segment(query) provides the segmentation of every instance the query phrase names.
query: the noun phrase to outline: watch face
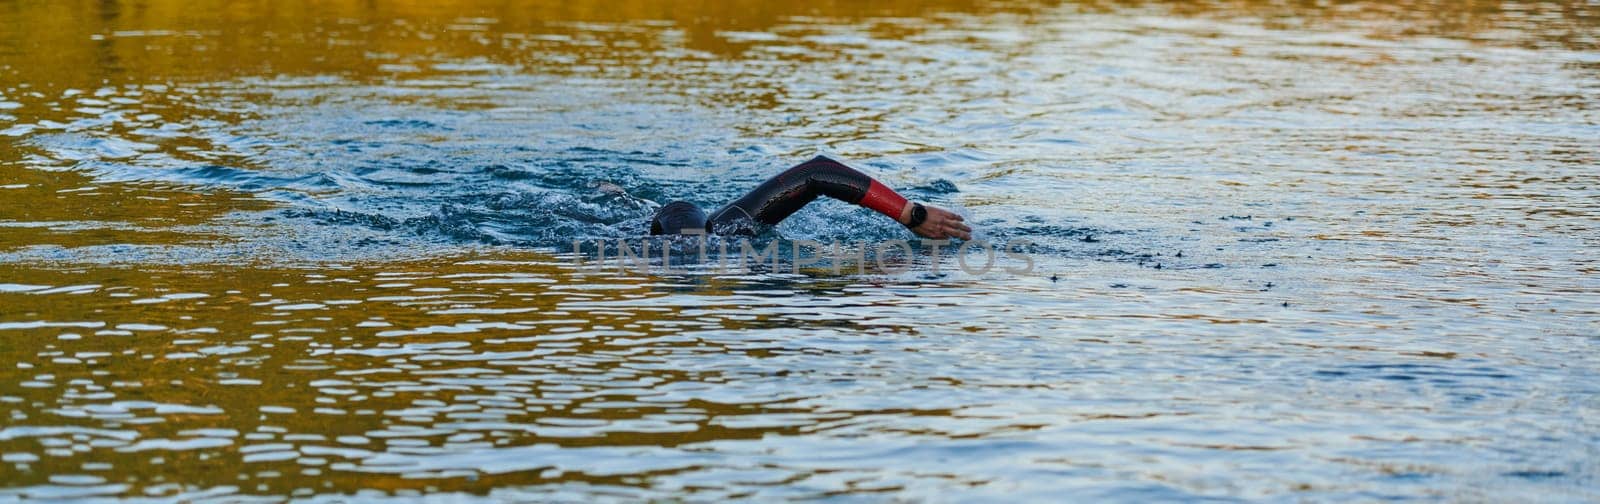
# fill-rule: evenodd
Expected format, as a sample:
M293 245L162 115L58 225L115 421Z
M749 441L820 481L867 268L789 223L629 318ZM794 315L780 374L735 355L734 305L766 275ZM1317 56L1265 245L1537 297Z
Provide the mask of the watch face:
M919 224L925 221L927 214L926 208L919 204L912 209L912 222Z

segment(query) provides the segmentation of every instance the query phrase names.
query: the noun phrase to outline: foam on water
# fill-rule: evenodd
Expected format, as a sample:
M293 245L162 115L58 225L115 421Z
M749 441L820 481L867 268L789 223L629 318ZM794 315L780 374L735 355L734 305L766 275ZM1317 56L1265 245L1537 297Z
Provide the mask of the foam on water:
M24 143L42 151L47 165L88 172L101 182L159 182L248 193L284 204L286 208L238 218L243 226L361 226L376 234L368 243L431 240L440 245L472 243L568 250L571 242L643 237L657 201L682 198L713 209L798 159L804 142L741 138L730 131L739 117L677 104L667 94L623 101L615 93L572 93L577 84L496 73L493 87L485 87L476 73L407 92L408 99L441 95L486 104L485 110L466 112L396 104L393 86L366 86L322 80L309 87L293 81L249 81L210 87L221 92L205 110L249 109L249 113L227 122L201 116L189 124L165 122L156 133L133 129L133 140L86 132L33 135ZM1153 253L1084 245L1131 232L1127 230L1009 224L1045 221L1045 216L1023 214L978 221L980 235L1003 241L1024 236L1037 244L1030 250L1062 256L1124 259ZM985 159L972 151L859 161L862 168L900 188L910 198L960 208L958 185L939 174ZM908 238L897 226L863 210L826 201L780 226L774 236L825 242L859 243ZM313 248L306 257L277 257L294 261L341 261L388 254L389 247L352 247L335 256ZM177 150L157 147L198 142L204 148ZM204 260L212 254L173 254L177 260Z

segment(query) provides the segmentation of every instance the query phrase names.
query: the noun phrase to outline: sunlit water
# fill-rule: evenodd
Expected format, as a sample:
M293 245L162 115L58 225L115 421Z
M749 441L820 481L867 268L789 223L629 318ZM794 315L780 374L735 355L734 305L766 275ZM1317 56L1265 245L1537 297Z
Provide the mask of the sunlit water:
M514 499L756 498L973 499L1588 500L1600 498L1600 62L1600 8L1590 3L1381 3L1292 7L1239 1L1195 4L908 2L866 6L745 2L692 8L667 4L229 4L0 1L0 488L0 495L30 497L408 497L430 492ZM861 271L773 270L648 274L580 268L569 242L641 236L653 201L685 199L713 208L782 168L820 152L842 158L917 199L962 210L986 240L1028 239L1033 271L971 274L924 249ZM910 237L892 223L846 204L819 202L761 239L857 242Z

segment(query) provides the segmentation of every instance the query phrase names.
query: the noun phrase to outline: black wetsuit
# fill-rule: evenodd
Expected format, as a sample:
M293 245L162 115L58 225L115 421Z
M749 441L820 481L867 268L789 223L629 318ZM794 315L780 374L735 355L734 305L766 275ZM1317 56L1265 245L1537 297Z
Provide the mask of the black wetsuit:
M837 161L820 155L810 160L795 166L767 180L745 195L712 213L709 218L690 202L675 201L660 208L651 222L651 234L681 234L687 229L700 229L713 234L755 234L758 228L754 223L774 226L821 195L870 208L898 220L902 209L907 203L906 199L870 177Z

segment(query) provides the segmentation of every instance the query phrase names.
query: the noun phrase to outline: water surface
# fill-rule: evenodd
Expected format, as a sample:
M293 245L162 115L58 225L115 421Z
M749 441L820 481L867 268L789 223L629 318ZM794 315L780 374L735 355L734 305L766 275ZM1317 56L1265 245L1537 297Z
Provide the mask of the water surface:
M646 1L587 6L552 2L234 3L0 1L0 416L0 495L30 497L407 497L429 492L514 499L758 498L971 499L1592 500L1600 497L1600 308L1600 111L1600 11L1585 2L1352 3L1329 6L1251 2L950 2L678 4ZM783 168L819 152L843 158L914 198L963 211L986 240L1031 240L1032 272L970 274L924 250L865 271L631 273L579 268L569 242L643 235L651 202L684 199L715 207ZM847 205L822 201L762 239L864 242L908 236L892 223Z

